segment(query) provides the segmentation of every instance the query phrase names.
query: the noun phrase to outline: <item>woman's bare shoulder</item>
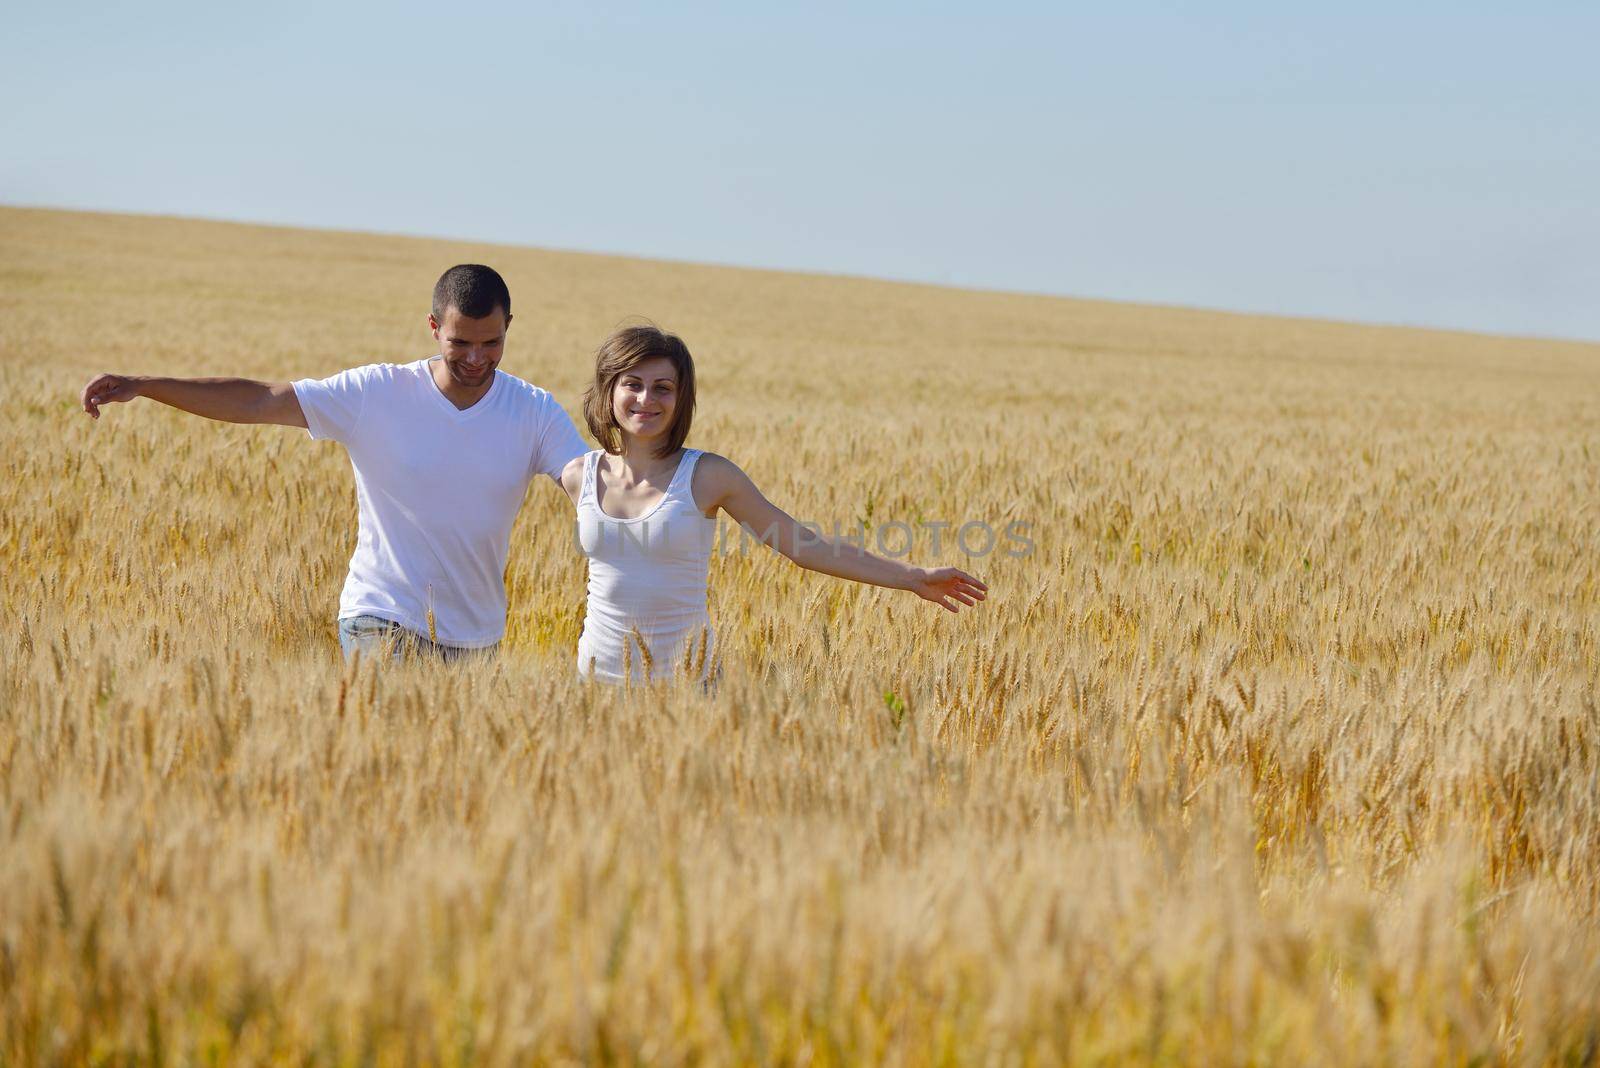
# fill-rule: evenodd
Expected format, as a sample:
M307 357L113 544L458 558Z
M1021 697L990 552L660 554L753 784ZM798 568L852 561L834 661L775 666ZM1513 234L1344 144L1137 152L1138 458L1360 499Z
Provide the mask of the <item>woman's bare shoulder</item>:
M697 470L702 470L714 474L723 474L739 470L736 464L721 454L700 450L697 462Z
M719 507L737 478L741 477L742 473L736 464L722 455L701 450L691 476L691 491L696 504L704 514L711 515Z
M564 466L558 480L565 491L574 502L578 500L581 490L583 474L586 458L586 453L573 458Z

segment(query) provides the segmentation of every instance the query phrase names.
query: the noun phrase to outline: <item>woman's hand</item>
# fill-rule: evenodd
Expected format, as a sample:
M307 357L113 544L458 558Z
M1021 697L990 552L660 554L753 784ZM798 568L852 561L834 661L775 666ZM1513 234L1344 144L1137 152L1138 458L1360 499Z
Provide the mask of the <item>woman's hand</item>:
M946 567L933 569L918 568L908 589L924 599L938 604L952 612L959 612L956 602L970 606L986 599L987 585L958 568Z

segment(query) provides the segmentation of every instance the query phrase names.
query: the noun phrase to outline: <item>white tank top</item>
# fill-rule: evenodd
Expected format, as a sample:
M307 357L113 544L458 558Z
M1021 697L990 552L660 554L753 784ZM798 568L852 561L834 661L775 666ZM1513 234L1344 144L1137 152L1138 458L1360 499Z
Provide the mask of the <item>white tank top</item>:
M597 449L586 454L577 512L579 545L589 562L587 611L578 647L578 674L609 682L650 678L707 678L712 668L714 644L707 606L708 565L718 524L695 505L691 491L693 471L701 450L685 449L662 499L649 511L634 519L618 519L602 512L597 501L597 465L602 453Z

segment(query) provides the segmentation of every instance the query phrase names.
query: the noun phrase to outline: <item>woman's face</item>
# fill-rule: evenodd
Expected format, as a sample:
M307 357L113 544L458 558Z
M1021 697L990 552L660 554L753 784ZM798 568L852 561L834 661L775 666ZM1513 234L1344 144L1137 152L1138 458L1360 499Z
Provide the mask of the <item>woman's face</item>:
M649 439L663 435L672 424L675 407L677 385L676 372L671 361L658 356L642 362L618 377L612 395L613 417L624 432L640 439Z

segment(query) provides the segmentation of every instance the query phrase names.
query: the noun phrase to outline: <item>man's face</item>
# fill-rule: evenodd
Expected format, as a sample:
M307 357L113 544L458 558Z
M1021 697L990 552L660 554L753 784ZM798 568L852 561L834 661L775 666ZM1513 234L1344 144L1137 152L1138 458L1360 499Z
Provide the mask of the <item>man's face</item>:
M458 308L450 306L439 319L430 314L429 322L451 381L464 388L477 389L489 383L503 355L506 333L511 317L498 307L485 318L473 318L463 315Z

